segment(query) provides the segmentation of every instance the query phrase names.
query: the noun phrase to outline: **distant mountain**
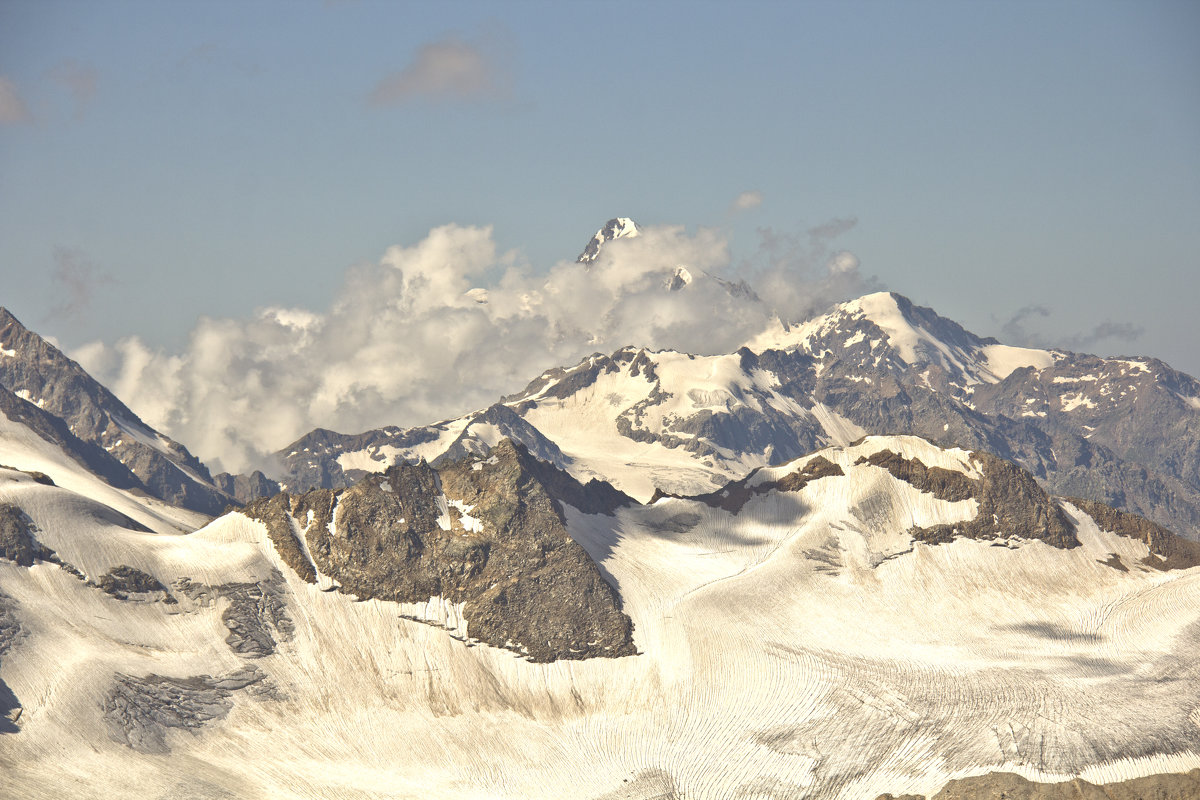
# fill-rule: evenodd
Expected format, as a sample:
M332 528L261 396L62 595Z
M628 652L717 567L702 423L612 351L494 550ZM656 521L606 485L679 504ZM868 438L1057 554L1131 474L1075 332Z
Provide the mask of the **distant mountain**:
M624 217L617 217L609 220L592 238L578 257L576 262L588 265L595 261L605 244L619 238L634 238L640 234L639 228L632 219Z
M77 439L100 448L126 467L149 493L169 503L211 515L219 514L233 499L215 487L207 468L180 444L153 430L108 390L52 345L25 327L7 310L0 308L0 386L62 421ZM111 467L99 471L113 477Z
M658 489L677 494L701 494L748 470L793 458L823 446L847 443L865 434L918 434L941 444L985 451L1025 466L1053 492L1104 502L1144 516L1192 538L1200 538L1200 382L1156 360L1144 358L1106 359L1063 351L1013 347L979 336L895 293L882 292L844 303L801 325L779 325L730 355L706 356L631 348L590 356L571 368L550 370L488 410L414 429L388 428L352 436L315 431L279 453L284 469L279 481L291 491L346 486L367 471L381 471L399 460L435 462L449 452L484 452L502 436L511 437L584 480L597 477L644 501Z

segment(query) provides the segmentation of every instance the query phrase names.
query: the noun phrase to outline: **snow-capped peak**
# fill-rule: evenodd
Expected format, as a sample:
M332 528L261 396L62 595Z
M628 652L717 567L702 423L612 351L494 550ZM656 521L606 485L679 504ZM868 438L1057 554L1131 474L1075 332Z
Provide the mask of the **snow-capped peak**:
M860 341L871 340L873 347L880 342L862 328L865 322L882 334L887 344L899 359L910 366L934 364L969 383L1001 381L1018 368L1029 366L1041 369L1055 363L1054 351L1007 346L989 338L980 338L954 322L939 316L931 309L918 306L895 292L885 291L870 294L839 304L825 314L795 326L779 325L761 334L747 345L752 351L759 352L769 349L801 349L818 356L834 345L848 347Z
M666 286L669 291L677 291L689 285L693 282L693 277L690 271L685 267L681 265L676 267L671 277L667 282Z
M640 231L633 219L624 217L618 217L609 220L593 237L577 259L577 263L590 264L597 258L602 247L605 243L618 238L632 238L638 236Z

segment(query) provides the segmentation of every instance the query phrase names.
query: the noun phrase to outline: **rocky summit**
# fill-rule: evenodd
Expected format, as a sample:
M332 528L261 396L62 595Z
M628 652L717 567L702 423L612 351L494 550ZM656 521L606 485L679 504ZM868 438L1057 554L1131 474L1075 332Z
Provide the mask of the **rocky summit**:
M524 447L505 438L485 456L471 456L436 469L425 463L395 465L342 491L316 490L295 496L284 493L252 502L240 512L265 523L279 555L308 582L328 577L339 591L359 597L420 604L435 598L462 605L462 617L473 640L517 651L535 661L633 655L632 622L621 610L619 597L584 549L567 533L564 502L585 513L609 514L632 500L599 481L585 486L549 464L537 461Z

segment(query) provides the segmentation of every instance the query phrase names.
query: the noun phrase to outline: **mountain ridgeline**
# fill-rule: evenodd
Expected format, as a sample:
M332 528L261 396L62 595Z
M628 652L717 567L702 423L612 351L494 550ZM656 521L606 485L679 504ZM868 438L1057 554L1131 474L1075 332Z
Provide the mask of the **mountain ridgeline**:
M595 476L644 501L657 489L678 494L700 494L723 485L751 467L776 463L867 434L915 434L946 446L982 451L1022 465L1051 492L1104 503L1145 517L1191 538L1200 538L1200 382L1151 358L1105 358L1062 351L1011 347L978 336L895 293L880 293L839 305L819 318L766 333L731 355L705 356L631 348L590 356L573 367L551 370L490 408L436 424L409 429L387 428L350 436L317 430L280 451L280 483L291 491L344 487L368 472L381 471L398 460L436 459L485 450L505 435L584 480Z
M178 443L150 428L129 408L79 366L43 338L23 326L11 313L0 307L0 385L7 416L30 420L39 434L65 446L90 469L118 488L137 488L171 504L211 515L218 514L234 500L214 486L207 467Z
M894 293L877 293L844 304L800 325L777 325L730 354L710 356L628 347L546 372L489 407L431 425L344 434L316 429L279 453L280 474L213 475L182 446L153 429L49 343L0 312L0 780L6 796L261 798L418 796L623 800L745 797L846 799L1029 797L1194 798L1200 778L1200 454L1200 383L1151 358L1109 358L1009 346L980 337ZM604 268L602 248L638 228L620 217L600 231L580 257L581 269ZM713 278L680 265L663 271L662 292L686 292Z

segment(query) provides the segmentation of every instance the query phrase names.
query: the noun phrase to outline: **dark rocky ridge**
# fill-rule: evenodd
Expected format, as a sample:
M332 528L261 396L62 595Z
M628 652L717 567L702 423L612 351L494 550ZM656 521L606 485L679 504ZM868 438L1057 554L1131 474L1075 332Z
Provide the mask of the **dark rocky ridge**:
M29 567L39 561L58 561L54 552L40 544L34 534L35 526L26 513L17 506L6 503L0 503L0 557L10 560L23 567Z
M982 479L972 479L963 474L937 467L928 468L918 459L907 459L891 451L884 450L858 460L887 470L895 477L943 500L958 501L973 498L979 503L976 518L965 522L910 529L910 534L918 541L934 544L947 542L961 536L976 539L993 539L1017 536L1027 539L1037 539L1059 548L1072 548L1080 545L1071 520L1058 504L1042 489L1028 472L1016 465L986 453L971 453L982 474Z
M74 436L113 456L133 474L149 493L170 503L207 514L219 514L231 500L212 485L208 469L181 445L157 434L107 389L92 378L76 363L36 334L27 329L5 309L0 309L0 348L13 353L0 358L0 384L12 392L21 391L38 400L42 410L62 421ZM94 450L88 450L85 457L103 461ZM160 443L161 450L140 440L153 439Z
M883 468L895 477L912 485L922 491L930 493L939 499L950 502L958 502L975 496L977 491L976 482L963 473L939 467L926 467L919 458L907 459L890 450L882 450L859 459L856 464L868 464Z
M840 466L817 454L802 467L785 475L776 481L764 481L752 486L751 481L760 470L753 470L747 477L726 485L723 489L714 492L688 497L668 493L657 490L651 499L651 503L663 497L673 497L680 499L697 500L711 507L723 509L737 515L752 497L773 491L798 492L810 482L824 477L841 476L845 474Z
M214 485L221 491L234 499L239 503L244 504L261 497L269 497L282 491L279 483L269 478L258 469L248 475L223 473L216 474L213 479Z
M298 496L284 494L251 504L246 513L263 522L283 559L307 580L304 553L296 536L302 535L317 569L348 595L401 602L424 602L435 595L465 605L463 612L471 639L514 650L537 662L634 654L631 620L621 611L619 597L584 550L566 531L564 502L588 513L610 513L631 500L605 484L592 482L585 486L550 465L533 458L523 446L504 439L485 458L473 457L434 468L426 463L393 465L383 474L370 476L345 491L317 490Z
M1104 504L1079 498L1063 498L1090 516L1101 529L1145 543L1152 554L1144 561L1149 565L1162 570L1185 569L1200 565L1200 544L1182 538L1154 523L1141 517L1116 510Z
M274 497L259 498L247 503L239 512L266 525L268 536L284 563L308 583L317 583L316 574L312 563L305 554L298 537L305 535L298 528L292 516L293 507L290 496L284 492ZM315 490L322 493L328 490ZM332 492L328 494L332 501Z
M1078 778L1058 783L1043 783L1031 781L1016 774L999 772L951 781L928 800L1061 800L1195 800L1200 797L1200 769L1184 773L1169 773L1146 776L1125 781L1097 785ZM876 800L927 800L923 795L901 795L883 794Z

